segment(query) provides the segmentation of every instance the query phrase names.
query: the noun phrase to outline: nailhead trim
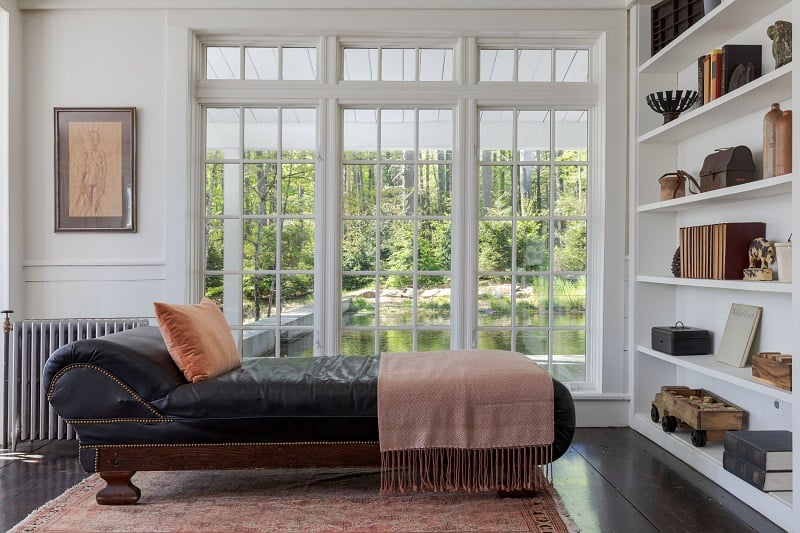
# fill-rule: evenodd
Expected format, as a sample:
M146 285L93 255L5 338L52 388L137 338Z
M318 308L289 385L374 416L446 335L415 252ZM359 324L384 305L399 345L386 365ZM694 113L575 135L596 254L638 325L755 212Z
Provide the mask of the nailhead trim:
M108 419L88 419L66 420L67 423L74 425L108 424L119 423L134 423L153 424L170 423L175 420L165 418L161 419L135 418L110 418Z
M148 402L139 395L130 387L114 375L102 368L95 365L85 364L71 364L61 369L53 378L47 396L48 401L50 401L58 380L68 371L77 368L85 368L99 372L110 379L122 388L137 401L159 418L167 418L158 411Z

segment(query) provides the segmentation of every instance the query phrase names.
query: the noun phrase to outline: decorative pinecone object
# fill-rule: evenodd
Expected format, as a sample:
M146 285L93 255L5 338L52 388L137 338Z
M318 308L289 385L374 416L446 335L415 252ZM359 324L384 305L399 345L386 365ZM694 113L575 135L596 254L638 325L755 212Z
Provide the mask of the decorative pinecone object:
M680 247L675 252L672 259L671 266L671 271L674 277L680 277Z

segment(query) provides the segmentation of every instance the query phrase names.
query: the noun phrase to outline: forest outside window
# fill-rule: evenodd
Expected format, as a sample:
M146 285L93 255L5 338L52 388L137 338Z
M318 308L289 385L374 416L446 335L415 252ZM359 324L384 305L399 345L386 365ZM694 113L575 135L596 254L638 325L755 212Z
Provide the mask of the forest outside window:
M204 293L222 307L244 357L349 354L476 348L514 350L528 355L562 381L584 385L593 379L591 294L598 294L597 269L589 261L592 242L603 242L591 223L592 201L599 173L592 152L598 94L590 66L591 47L582 42L501 45L476 39L442 42L343 40L331 51L335 39L323 38L316 47L301 43L229 45L230 38L205 46L204 78L197 83L202 92L203 132ZM470 64L479 66L472 81Z

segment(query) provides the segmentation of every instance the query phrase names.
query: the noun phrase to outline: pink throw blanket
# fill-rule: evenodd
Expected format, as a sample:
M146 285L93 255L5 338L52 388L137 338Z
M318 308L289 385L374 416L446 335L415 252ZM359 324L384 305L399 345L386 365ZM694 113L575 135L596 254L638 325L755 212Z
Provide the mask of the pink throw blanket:
M543 474L536 465L551 463L554 434L553 389L552 377L521 353L496 350L460 350L455 351L392 353L382 353L378 380L378 417L380 446L382 461L382 492L414 490L505 490L536 489L549 483L549 466Z

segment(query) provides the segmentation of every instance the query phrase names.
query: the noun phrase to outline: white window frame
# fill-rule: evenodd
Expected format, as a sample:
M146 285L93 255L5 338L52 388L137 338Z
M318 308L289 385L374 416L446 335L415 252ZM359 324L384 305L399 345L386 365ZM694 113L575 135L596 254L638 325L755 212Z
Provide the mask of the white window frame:
M409 82L338 82L340 65L340 43L336 37L321 37L318 49L319 73L317 82L263 82L243 81L232 91L214 86L229 80L194 80L195 103L211 105L234 101L243 105L307 105L309 98L319 103L319 119L322 126L320 145L321 171L329 175L340 167L336 158L340 132L324 117L337 113L340 105L387 103L388 87L402 83L410 95L388 99L391 104L450 106L455 99L456 146L474 147L454 156L454 175L463 175L467 184L476 180L474 162L476 115L478 107L508 105L505 98L512 98L514 106L559 106L571 104L597 110L597 117L592 120L590 153L596 154L594 168L600 185L590 188L590 205L602 206L605 199L605 130L603 86L604 73L600 67L607 54L603 32L587 31L585 36L567 39L554 45L554 39L480 39L481 43L494 43L498 46L525 48L539 45L559 48L586 47L590 49L590 81L578 88L564 87L565 83L536 82L538 92L533 96L529 87L509 87L500 98L493 82L478 82L478 39L472 37L458 38L454 54L454 81L417 91L408 88ZM602 309L592 313L594 302L603 302L605 222L600 208L589 212L588 223L593 229L587 248L592 293L587 295L587 383L578 388L602 389L602 353L604 348ZM326 318L317 322L315 353L335 354L338 338L334 309L338 309L339 288L319 267L314 279L323 284L315 300ZM452 314L452 336L454 348L473 346L476 319L466 312ZM477 221L477 193L469 186L457 192L453 187L453 217L468 217ZM338 185L335 180L319 184L318 191L326 200L320 202L318 213L325 217L338 212ZM475 244L461 230L453 234L453 255L476 257ZM462 287L476 279L476 265L453 266L453 288ZM476 309L476 291L454 291L453 308ZM337 234L329 223L325 233L317 235L318 253L330 258L330 237ZM202 261L195 250L185 271L198 272L197 264ZM187 295L198 297L198 283L191 279L187 281ZM423 47L415 38L403 43L399 38L396 46ZM353 98L352 84L370 84L358 90L358 98ZM341 43L351 44L356 39L341 37ZM306 99L285 99L289 93ZM375 39L387 47L394 43ZM221 40L230 43L235 36ZM336 69L331 68L336 57Z

